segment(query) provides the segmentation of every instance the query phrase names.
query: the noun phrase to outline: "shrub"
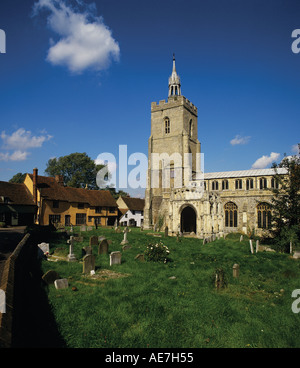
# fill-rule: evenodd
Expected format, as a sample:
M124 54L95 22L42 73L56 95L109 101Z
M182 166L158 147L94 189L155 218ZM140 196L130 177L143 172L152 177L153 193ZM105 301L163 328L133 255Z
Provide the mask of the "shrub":
M5 222L0 222L0 227L2 228L6 226Z
M145 252L145 257L147 261L160 262L166 263L171 260L168 256L170 252L169 251L167 246L165 246L161 241L155 244L149 243Z

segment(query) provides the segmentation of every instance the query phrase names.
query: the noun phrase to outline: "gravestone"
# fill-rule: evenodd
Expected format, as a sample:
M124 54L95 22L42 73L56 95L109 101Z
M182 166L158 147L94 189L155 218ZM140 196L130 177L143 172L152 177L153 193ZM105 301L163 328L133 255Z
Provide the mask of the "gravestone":
M113 252L111 252L110 255L110 266L114 265L115 264L121 264L121 252L117 251Z
M108 254L108 242L105 238L102 240L101 241L98 248L98 254Z
M76 261L76 258L74 252L74 240L72 235L69 240L69 245L70 243L69 249L69 253L67 257L67 259L69 262Z
M240 242L244 241L243 240L243 235L241 235L240 238Z
M251 253L253 254L254 252L252 243L252 239L249 240L249 241Z
M80 233L82 231L86 231L87 229L86 225L82 225L81 227L80 225Z
M168 237L168 226L166 226L164 232L164 236L167 237Z
M92 254L88 254L84 256L83 261L83 273L85 274L89 274L92 272L90 271L95 271L95 256Z
M300 252L299 251L295 251L293 255L293 258L296 259L300 259Z
M207 244L206 243L206 238L203 238L203 245Z
M54 281L55 288L58 289L63 289L68 288L68 280L64 278L65 279L58 279Z
M98 237L94 235L95 236L91 236L89 240L89 244L90 246L97 245L98 245Z
M256 253L258 253L260 247L259 240L257 240L256 243Z
M43 243L38 244L38 246L42 251L44 254L47 253L49 253L49 243L41 242Z
M233 267L233 277L235 277L235 278L239 277L239 266L238 264L234 264Z
M58 279L60 279L60 278L57 272L53 270L50 270L46 272L42 277L43 281L48 285L54 284L54 281Z
M145 260L144 255L145 254L139 254L135 257L135 261L136 260L143 262Z
M129 244L125 244L124 246L123 244L122 250L124 251L132 248L131 247Z
M74 235L73 240L79 242L83 242L83 237L81 236L75 236Z
M92 226L88 226L86 229L86 231L92 231L93 229L93 227Z
M128 227L126 227L123 232L124 233L124 237L121 243L121 245L127 244L128 243L127 236L128 231Z

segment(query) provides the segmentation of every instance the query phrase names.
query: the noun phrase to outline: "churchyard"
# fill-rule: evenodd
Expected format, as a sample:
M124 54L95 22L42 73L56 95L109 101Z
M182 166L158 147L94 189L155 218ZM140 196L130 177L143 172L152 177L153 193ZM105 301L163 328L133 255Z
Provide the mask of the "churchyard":
M292 296L293 290L300 289L300 259L294 259L288 254L266 251L261 243L259 252L255 252L255 242L249 246L249 238L230 234L225 239L221 238L211 242L191 237L177 237L165 236L164 232L155 233L134 228L125 234L112 228L101 228L81 232L79 227L74 227L71 240L49 241L49 254L41 262L42 272L46 274L44 283L53 315L59 330L68 347L93 348L97 347L118 348L214 348L218 347L247 348L275 348L300 347L300 313L293 313L292 304L295 300ZM165 262L147 261L146 251L160 242L164 244L169 253Z

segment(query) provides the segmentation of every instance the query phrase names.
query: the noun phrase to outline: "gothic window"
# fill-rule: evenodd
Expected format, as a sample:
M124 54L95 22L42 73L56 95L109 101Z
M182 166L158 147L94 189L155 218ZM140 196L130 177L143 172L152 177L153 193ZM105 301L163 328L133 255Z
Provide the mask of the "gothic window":
M253 189L254 185L253 187L253 179L251 178L252 179L247 179L246 182L246 188L247 190L252 189Z
M169 118L165 118L164 120L165 130L165 134L169 134L170 132L170 122Z
M212 184L212 190L218 190L218 181L213 181Z
M228 180L223 180L222 183L222 190L228 190L229 189L229 185Z
M192 137L193 135L193 123L192 118L189 123L189 136Z
M237 214L238 208L236 204L232 202L227 202L224 207L225 213L225 227L237 227Z
M235 184L237 185L235 185L236 189L242 189L242 179L237 179Z
M260 189L264 189L267 188L267 179L265 178L260 178Z
M279 187L278 181L274 178L272 178L271 181L271 188L274 189L278 189Z
M266 229L271 227L271 208L269 204L267 203L259 203L257 207L257 224L258 228L261 228Z

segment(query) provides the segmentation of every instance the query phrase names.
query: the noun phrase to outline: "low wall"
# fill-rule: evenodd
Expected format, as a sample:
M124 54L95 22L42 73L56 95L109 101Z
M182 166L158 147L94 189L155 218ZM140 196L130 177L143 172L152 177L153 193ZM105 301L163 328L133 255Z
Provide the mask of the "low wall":
M11 255L6 261L4 265L4 268L0 282L0 288L5 294L5 301L6 305L5 309L5 313L0 313L0 347L12 347L13 326L13 322L15 315L15 283L16 279L22 278L22 273L25 268L24 266L30 256L32 248L29 243L30 234L26 234L17 246L13 253Z

